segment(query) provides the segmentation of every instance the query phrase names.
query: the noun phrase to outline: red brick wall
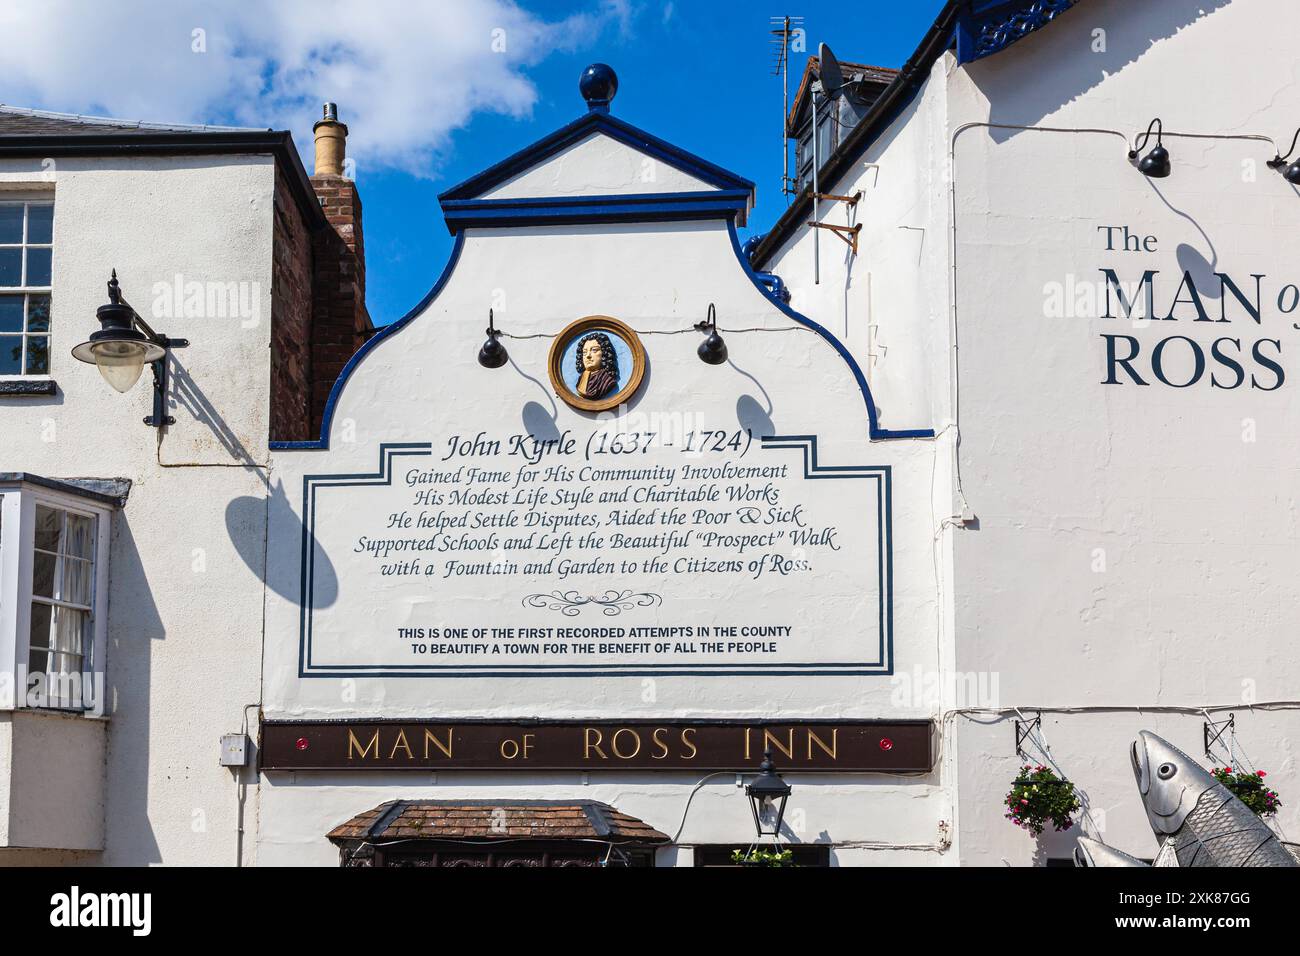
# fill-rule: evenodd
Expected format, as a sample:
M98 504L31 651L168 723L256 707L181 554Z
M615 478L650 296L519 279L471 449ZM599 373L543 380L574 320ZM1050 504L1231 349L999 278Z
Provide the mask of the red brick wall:
M272 309L270 440L277 441L311 440L319 437L324 408L332 388L344 366L368 336L371 324L365 301L365 276L361 202L354 183L341 177L312 177L312 182L330 225L313 233L278 172L275 195Z
M365 301L365 273L361 202L354 182L343 177L315 176L311 180L331 227L319 231L313 238L314 270L312 316L312 428L319 431L325 405L334 383L349 359L364 341L371 324Z
M312 239L303 216L277 169L274 202L271 329L270 439L274 441L298 441L312 438L311 391Z

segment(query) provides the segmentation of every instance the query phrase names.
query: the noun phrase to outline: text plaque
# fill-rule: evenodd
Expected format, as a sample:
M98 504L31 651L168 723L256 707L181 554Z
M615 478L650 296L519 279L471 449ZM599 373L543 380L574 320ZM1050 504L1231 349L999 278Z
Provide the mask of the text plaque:
M399 720L353 721L264 721L259 756L260 769L295 771L318 770L391 771L397 769L428 770L601 770L754 771L768 749L779 771L924 773L932 768L931 721L818 721L796 722L675 720L516 721L512 722Z

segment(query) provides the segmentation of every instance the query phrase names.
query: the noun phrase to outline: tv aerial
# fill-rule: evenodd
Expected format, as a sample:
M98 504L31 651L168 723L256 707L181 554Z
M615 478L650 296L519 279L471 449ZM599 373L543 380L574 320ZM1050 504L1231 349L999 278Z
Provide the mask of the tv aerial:
M796 192L794 179L790 176L789 161L789 134L788 119L790 106L789 79L792 52L801 52L803 48L803 16L771 16L772 74L781 78L783 97L782 122L782 138L783 162L781 182L781 192L788 197Z

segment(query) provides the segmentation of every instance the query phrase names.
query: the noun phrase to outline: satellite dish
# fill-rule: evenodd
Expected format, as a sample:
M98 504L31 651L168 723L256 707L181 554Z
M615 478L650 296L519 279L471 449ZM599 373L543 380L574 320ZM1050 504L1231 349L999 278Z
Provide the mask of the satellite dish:
M820 66L820 78L824 94L833 99L840 94L843 86L843 73L838 61L825 43L820 43L818 54Z

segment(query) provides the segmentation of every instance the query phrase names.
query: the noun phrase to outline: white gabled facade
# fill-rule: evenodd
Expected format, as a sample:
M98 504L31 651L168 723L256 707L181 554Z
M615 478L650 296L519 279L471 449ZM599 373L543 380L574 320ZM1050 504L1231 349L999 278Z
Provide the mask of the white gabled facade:
M595 133L555 152L538 145L511 159L508 183L445 192L444 207L459 236L452 260L427 301L366 347L336 388L320 443L277 448L273 459L264 709L267 722L302 722L307 762L322 726L435 719L446 726L488 720L586 721L601 727L631 722L775 722L928 719L925 701L898 701L889 673L930 667L936 651L930 531L933 443L872 444L868 397L831 331L818 330L768 296L741 259L733 219L747 212L752 187L717 183L721 171L684 169L679 154L592 111ZM542 477L551 493L582 490L582 447L602 430L625 436L655 428L663 438L631 460L667 469L683 461L716 466L731 455L681 454L692 429L753 435L754 451L734 462L793 466L784 499L841 524L843 550L808 546L821 573L755 583L738 576L665 570L624 574L519 572L506 544L492 554L509 571L490 576L393 580L363 543L419 536L389 514L435 515L411 480L464 463L540 475L555 461L573 466L577 480ZM437 751L417 769L366 770L368 728L340 765L327 769L263 770L258 842L260 862L337 865L340 851L324 835L351 817L393 800L465 803L522 800L600 800L678 839L657 851L660 866L698 866L705 848L753 844L754 830L737 772L619 769L617 758L581 771L437 770ZM828 847L830 865L940 863L949 838L951 790L940 767L914 773L803 773L782 767L795 792L787 813L787 840ZM402 628L624 624L636 625L795 624L804 643L750 675L729 665L763 663L757 656L685 655L678 664L663 654L568 656L543 651L539 665L595 669L555 676L506 656L413 658ZM638 332L648 354L648 383L618 415L581 413L560 402L547 378L548 349L569 321L586 315L611 315ZM663 594L663 607L605 618L521 608L521 595L556 588L598 595L606 584ZM891 490L878 499L872 485L804 480L809 460L828 466L874 466L890 473ZM859 577L858 560L876 561L876 545L861 553L855 522L875 522L886 540L882 592L864 600L877 571ZM506 449L546 437L575 436L577 450L529 469ZM712 303L732 361L715 368L699 362L700 323ZM490 306L511 362L486 370L476 359ZM764 435L817 436L784 450L758 449ZM408 738L382 736L382 758L399 757L418 731ZM871 660L870 668L823 673L822 661ZM533 225L502 202L547 208ZM566 514L568 505L514 508L518 513ZM616 558L628 548L609 541L596 555ZM723 202L732 209L701 213L687 207ZM478 459L480 445L500 441L503 450ZM618 480L591 479L596 490L618 489ZM589 205L571 210L559 201L573 194ZM877 597L890 623L876 624ZM726 547L707 555L735 558Z

